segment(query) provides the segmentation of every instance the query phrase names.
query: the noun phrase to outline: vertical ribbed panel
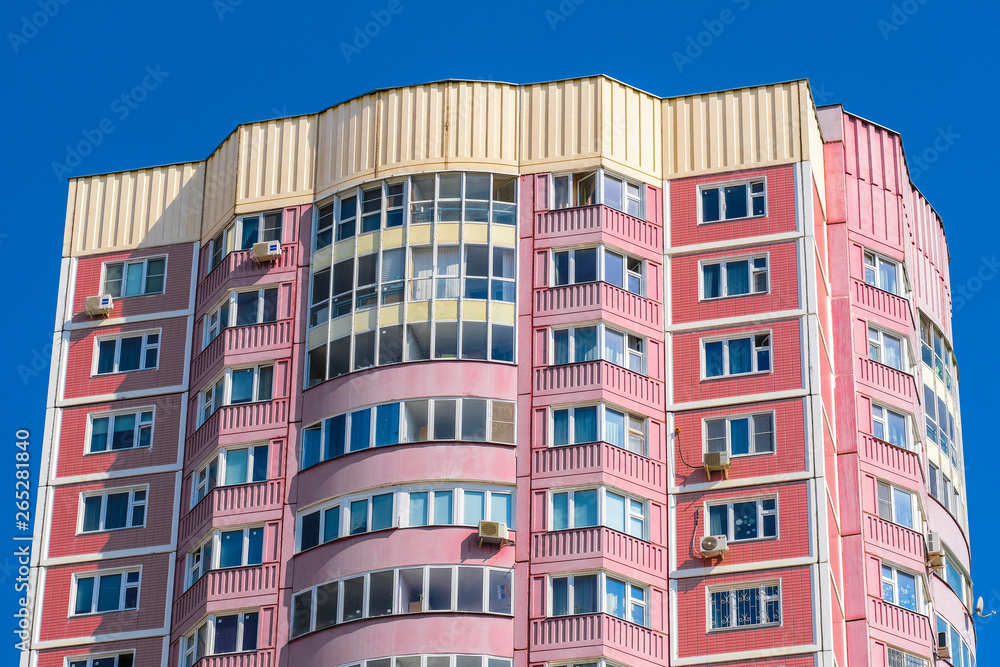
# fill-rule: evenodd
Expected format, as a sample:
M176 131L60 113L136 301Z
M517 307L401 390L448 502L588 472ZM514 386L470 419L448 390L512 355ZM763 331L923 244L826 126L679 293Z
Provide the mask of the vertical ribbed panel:
M261 199L271 201L296 195L311 193L315 163L315 133L318 122L316 116L300 116L241 126L239 130L239 175L237 191L237 204L250 203Z
M235 210L237 173L239 142L239 132L233 132L213 153L208 159L206 164L204 214L202 223L201 236L203 241L211 239L220 224L228 222Z

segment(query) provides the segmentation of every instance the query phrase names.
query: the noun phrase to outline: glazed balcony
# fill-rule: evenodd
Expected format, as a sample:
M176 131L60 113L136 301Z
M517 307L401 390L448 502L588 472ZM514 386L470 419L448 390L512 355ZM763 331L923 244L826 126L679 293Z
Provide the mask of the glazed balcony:
M897 481L905 483L915 488L923 482L923 467L920 454L896 446L865 433L858 433L859 440L858 449L862 464L874 468L875 473L884 477L893 478Z
M663 463L637 454L608 443L597 442L535 449L532 453L532 480L544 485L547 479L578 476L587 478L573 483L599 483L605 475L616 478L619 484L631 483L649 491L661 492L665 486L665 467Z
M229 603L232 608L257 605L261 596L275 596L275 600L267 601L274 604L278 589L278 562L259 565L211 570L203 576L178 598L174 604L174 621L179 628L193 618L199 618L210 608L215 609L220 607L219 603Z
M662 412L664 405L664 383L660 381L603 360L547 366L534 369L534 394L539 397L557 397L562 394L571 394L575 396L574 400L600 400L603 394L610 394L618 399L614 401L624 407L635 405L637 409L644 408L657 416ZM587 392L593 392L588 397L580 396Z
M881 631L895 638L897 645L907 643L920 645L926 650L930 646L932 639L930 623L926 616L892 604L875 597L869 597L868 614L868 621L873 630Z
M282 321L243 326L228 327L210 343L191 363L191 377L192 387L197 387L200 380L227 365L233 362L233 355L273 351L289 347L292 341L294 320L280 320Z
M886 395L903 401L912 403L915 399L916 388L913 376L865 357L858 356L855 372L858 381Z
M628 664L634 664L638 661L660 664L665 660L665 636L652 630L606 614L589 614L531 620L529 632L531 657L529 661L555 660L571 651L573 655L600 655L606 650L618 651L632 657Z
M603 205L597 205L540 212L535 215L535 240L536 248L554 247L560 245L594 242L607 242L624 250L628 250L658 263L663 261L663 230L659 225L639 219Z
M854 279L852 282L854 303L873 313L880 315L908 329L912 329L914 325L911 314L910 303L904 298L872 286L862 281Z
M576 321L603 319L605 314L616 316L623 323L627 322L630 326L641 329L644 335L663 339L663 308L661 303L640 296L605 282L592 282L535 290L534 317L555 320L551 322L536 322L536 324L560 324Z
M228 282L235 279L253 279L262 277L272 272L289 271L294 270L297 265L299 249L296 243L282 244L282 253L280 258L272 262L258 263L251 256L251 250L234 251L229 253L199 284L197 288L196 303L200 306L213 302Z
M255 652L236 653L230 654L207 656L197 661L193 667L273 667L274 663L274 657L273 650L260 650Z
M289 414L289 401L286 397L269 401L257 402L221 407L206 420L187 440L185 448L185 465L194 462L211 446L218 442L220 437L245 433L249 439L260 439L262 430L286 428Z
M634 569L652 577L665 578L667 563L665 548L608 528L599 526L587 528L532 534L531 555L533 563L589 560L587 564L573 563L575 569L593 569L607 567L602 561L606 561L609 567L624 574L630 574L621 567Z
M229 486L217 486L193 508L180 519L178 531L179 544L184 544L216 516L251 513L281 510L283 497L283 480L278 479L261 482Z
M894 560L909 559L912 563L917 563L922 567L925 560L925 553L924 538L922 534L897 524L882 519L876 516L865 513L863 523L864 538L867 543L894 555Z

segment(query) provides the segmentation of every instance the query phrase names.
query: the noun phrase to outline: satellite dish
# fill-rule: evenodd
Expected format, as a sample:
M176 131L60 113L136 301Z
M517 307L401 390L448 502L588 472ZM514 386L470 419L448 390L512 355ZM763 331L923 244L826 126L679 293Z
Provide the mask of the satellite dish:
M981 595L977 600L976 606L975 610L977 615L982 615L984 608L984 601Z

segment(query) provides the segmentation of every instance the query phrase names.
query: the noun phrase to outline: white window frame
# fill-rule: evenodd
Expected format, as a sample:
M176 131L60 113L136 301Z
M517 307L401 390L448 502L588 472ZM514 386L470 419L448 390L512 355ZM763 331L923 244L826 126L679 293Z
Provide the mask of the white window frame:
M267 481L268 476L261 480L252 480L253 474L255 457L259 448L267 450L266 457L270 466L270 442L259 442L235 445L221 448L217 453L196 469L191 478L190 506L192 509L211 493L215 488L229 486L238 486L242 484L256 484ZM230 452L244 449L248 449L247 460L247 481L230 484L226 484L226 462ZM215 484L210 484L211 477L210 471L213 466L215 467Z
M101 273L101 294L111 294L115 299L128 298L140 296L164 294L166 290L168 255L157 255L148 257L103 262ZM148 269L149 261L163 260L163 272L162 276L163 286L159 291L149 291L147 283L149 276ZM141 277L142 291L137 294L125 295L124 290L127 283L127 275L130 265L141 265ZM122 264L122 271L121 286L117 295L107 288L107 275L109 266Z
M604 569L567 573L549 574L546 581L547 586L546 605L546 617L557 618L581 615L600 614L608 614L637 626L631 619L631 608L633 604L639 604L643 609L643 623L639 627L649 627L650 594L652 586L634 581L615 572L610 572ZM577 614L572 611L574 604L574 590L576 577L596 576L597 582L596 610L591 612L584 612ZM612 613L607 607L608 590L607 585L609 579L625 585L625 596L626 608L624 617ZM567 604L568 614L555 616L553 610L554 597L553 582L557 579L567 579ZM642 592L641 602L636 602L632 595L634 589Z
M162 335L162 329L155 329L146 331L124 332L106 336L94 336L94 348L92 358L91 377L107 376L116 374L136 372L147 370L157 370L161 354L159 354ZM121 349L121 339L141 337L139 368L128 370L119 370ZM101 343L115 340L115 349L113 369L107 372L99 373L100 349ZM147 351L156 350L156 364L152 366L146 366ZM149 342L149 336L158 336L155 342Z
M137 449L152 449L155 424L155 405L112 411L93 413L88 413L87 426L85 436L85 455L100 454ZM133 429L133 443L132 447L112 449L115 422L118 417L135 416L135 425ZM95 451L91 449L94 430L94 422L100 419L108 419L107 439L105 449ZM148 431L149 445L145 446L138 444L141 440L141 434L144 430ZM148 414L148 420L143 418Z
M741 457L771 455L776 454L777 446L777 422L776 411L764 411L732 415L706 417L701 420L702 432L702 454L715 450L709 450L709 439L708 428L709 422L725 421L726 436L725 451L732 457ZM732 421L748 420L748 444L750 450L746 453L738 454L733 452L732 427ZM770 416L771 424L771 449L767 451L757 451L756 445L757 441L756 422L754 417Z
M716 301L720 300L770 294L771 280L769 271L770 263L769 252L747 255L720 257L698 261L698 289L699 301ZM748 262L749 280L749 292L742 294L728 294L727 265L740 262ZM720 294L715 297L705 296L705 286L704 269L709 266L715 266L719 266ZM757 276L763 274L766 286L764 290L757 290ZM764 262L763 268L757 267L754 263L762 258Z
M904 373L909 373L912 366L912 359L908 344L908 338L870 322L867 327L868 333L868 356L871 360ZM899 343L900 355L900 368L893 366L885 361L885 338L890 338Z
M550 174L549 183L549 193L552 210L558 210L596 205L605 205L632 217L642 220L646 220L645 193L645 183L631 180L616 173L606 171L602 166L592 170L569 172L559 172ZM622 208L613 207L605 203L605 178L620 181L622 189ZM594 176L594 204L583 204L579 202L577 189L580 182ZM565 179L568 187L569 199L568 205L557 206L556 195L556 181L560 179ZM638 197L633 197L627 193L629 185L638 188ZM636 213L629 212L628 201L635 201L638 209Z
M908 288L904 270L902 270L900 261L885 256L873 250L863 249L863 282L882 291L905 298ZM884 264L892 267L895 275L898 292L894 292L881 285L881 267ZM869 279L869 271L873 272L870 283Z
M700 339L700 372L702 381L759 375L774 373L775 361L773 335L773 331L769 329L759 331L745 332L723 336L714 336ZM736 373L728 373L729 363L729 344L733 341L749 338L751 345L751 371ZM706 344L717 342L723 343L723 373L719 375L707 376L707 363ZM767 350L769 357L769 368L765 370L759 370L758 353ZM767 336L766 344L758 345L759 336Z
M186 590L209 572L215 570L229 570L244 567L252 567L261 565L265 562L264 542L266 537L264 524L250 524L244 525L227 526L216 528L193 549L187 553L185 561L185 572ZM242 531L241 560L239 565L221 567L222 533ZM261 530L261 562L249 563L249 549L250 533L254 530ZM195 559L199 561L201 570L197 578L193 577ZM206 564L206 559L210 561Z
M726 507L727 513L727 532L725 536L729 542L741 544L745 543L775 540L780 539L780 512L779 499L777 493L764 496L756 497L734 497L723 500L709 501L704 501L703 512L706 517L704 535L710 536L710 510L714 507ZM734 504L754 503L756 507L756 516L758 531L758 536L753 538L735 538L735 525ZM775 535L764 535L764 520L765 516L773 516L775 520ZM774 509L768 510L763 507L764 501L774 500Z
M705 587L706 595L706 632L711 633L755 629L766 627L779 627L783 625L785 617L783 606L783 589L780 578L770 580L745 582L716 586L709 586ZM739 625L735 624L735 617L738 607L738 602L735 597L739 591L750 590L755 588L759 590L759 594L761 618L763 618L767 602L777 600L779 621L769 621L762 623ZM712 627L713 618L712 607L712 593L729 592L729 604L733 622L730 626L716 628ZM765 589L772 586L776 586L778 590L774 598L765 593Z
M626 251L610 246L600 244L595 246L586 246L566 248L554 248L550 250L548 264L549 268L548 285L553 288L565 287L596 282L604 282L624 291L644 297L646 292L646 260L635 256ZM595 281L579 281L576 277L576 253L588 250L596 250ZM623 264L621 279L623 283L620 287L608 280L608 268L605 254L621 255ZM567 282L561 284L557 282L556 255L567 254ZM638 282L638 291L631 289L629 283L629 278L636 278ZM638 270L630 268L630 263L639 262Z
M922 524L922 516L916 492L897 486L882 480L876 480L876 504L877 516L882 519L911 530L919 532ZM911 515L913 519L913 527L899 522L898 508L896 498L896 491L909 496ZM879 491L882 487L888 489L888 501L883 501L879 495ZM890 516L883 516L883 509L887 509Z
M604 361L641 375L646 375L646 364L648 353L648 341L646 337L634 334L626 330L621 330L607 325L603 322L588 324L578 324L571 326L554 326L549 329L550 365L568 365L578 363L590 363L594 361ZM576 353L576 330L581 329L588 329L597 327L597 338L596 342L598 355L596 359L585 361L574 361ZM608 333L624 337L622 343L623 347L622 354L624 364L620 364L608 359ZM556 357L556 334L568 331L568 361L563 364L557 364ZM637 351L632 346L637 342L641 348Z
M908 451L912 451L914 438L911 432L911 417L905 413L899 411L873 401L871 405L872 427L872 436L881 441ZM904 428L903 432L905 441L902 446L894 444L888 439L889 435L889 416L890 412L894 416L903 418ZM883 434L886 438L879 438L875 433L876 429L876 424L881 426Z
M277 322L281 319L277 314L280 307L280 285L263 285L248 289L244 288L231 290L219 301L213 309L206 313L203 319L203 349L207 346L226 329L244 326L252 326L258 324ZM245 324L237 324L239 313L238 305L239 295L258 292L256 322ZM271 320L264 320L265 292L275 291L275 318ZM227 321L223 323L221 315L225 311Z
M198 393L198 426L203 425L216 412L221 408L233 405L244 405L275 400L276 392L275 363L260 363L254 364L228 367L212 381L206 384ZM251 400L235 404L231 403L232 395L232 377L234 372L245 371L253 368L253 376ZM261 399L260 373L263 368L272 368L270 397ZM218 384L223 383L220 405L214 405L215 399L218 395ZM206 407L209 410L206 415Z
M258 636L255 641L256 648L251 651L260 651L260 608L249 608L241 610L235 610L217 614L210 614L201 622L194 627L192 631L182 637L179 662L182 667L191 667L203 658L216 655L232 655L251 652L243 650L246 616L250 614L257 614ZM236 641L237 651L230 653L215 653L215 623L216 619L229 616L238 616L238 627ZM205 655L197 655L197 633L205 628Z
M237 216L235 220L225 227L210 240L208 273L224 262L227 256L233 252L252 250L252 245L248 248L237 247L237 240L242 240L242 227L245 219L258 218L258 229L257 242L264 240L265 220L268 215L277 215L280 222L279 231L277 242L281 243L284 230L284 213L282 209L263 211ZM218 243L220 239L224 245L218 263L214 262Z
M550 406L548 413L547 430L547 441L551 447L567 447L585 444L600 443L607 443L617 447L615 443L608 442L606 435L607 431L607 410L624 416L625 424L624 445L620 448L648 459L646 444L648 433L648 419L605 402ZM591 442L575 442L575 410L583 408L594 408L597 407L597 439ZM569 442L561 444L555 444L555 426L554 412L568 411ZM637 452L631 448L632 434L639 431L633 431L633 420L641 422L642 426L641 451Z
M120 667L121 662L120 659L124 656L129 656L132 660L131 665L135 664L135 650L121 650L116 651L72 657L67 657L65 661L65 667L93 667L98 660L114 659L114 667Z
M136 528L144 528L148 517L149 501L149 485L138 485L134 486L83 492L79 494L77 530L76 535L103 533ZM126 520L126 525L119 528L105 528L108 503L107 496L129 493ZM101 509L98 529L94 530L84 531L86 498L101 497ZM135 507L143 507L143 522L138 525L132 525ZM136 492L141 492L146 495L141 499L136 499Z
M70 601L69 618L76 617L138 610L140 606L142 571L142 566L134 567L120 568L73 573ZM97 611L100 588L100 581L103 577L121 575L121 585L119 593L119 603L116 609ZM76 613L77 600L79 593L79 583L80 579L94 579L92 597L89 612ZM136 602L134 607L126 607L127 590L135 589L136 595ZM138 579L134 582L128 582L129 574L136 574Z
M880 580L882 587L880 596L883 601L922 615L926 606L926 594L923 590L925 586L923 577L920 573L912 571L906 568L899 567L890 562L883 560L880 566ZM914 581L915 609L911 609L900 604L899 599L899 573L913 577ZM893 599L885 599L885 587L887 583L892 587ZM886 569L891 571L890 577L886 576Z
M758 218L766 218L768 214L768 185L766 176L720 182L702 184L698 186L696 193L697 217L697 225L721 223ZM730 218L726 216L725 188L745 186L747 195L747 216ZM710 190L719 190L719 219L705 221L703 206L703 192ZM760 214L753 214L753 200L755 196L763 198L764 212ZM762 184L762 192L753 192L753 185Z
M610 493L624 498L624 534L649 542L649 500L615 488L600 485L598 486L576 487L550 489L548 493L548 514L547 531L577 530L598 527L606 527L613 530L608 523L607 494ZM576 526L574 521L575 515L575 494L588 491L597 491L597 522L592 526ZM567 526L563 528L555 528L554 496L563 494L567 495ZM632 530L631 520L635 518L642 522L640 534L635 534ZM636 513L634 503L639 505L640 511Z

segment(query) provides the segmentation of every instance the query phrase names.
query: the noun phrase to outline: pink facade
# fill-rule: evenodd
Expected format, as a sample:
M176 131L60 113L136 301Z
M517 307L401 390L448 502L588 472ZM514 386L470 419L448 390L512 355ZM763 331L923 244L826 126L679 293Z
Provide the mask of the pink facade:
M36 569L32 665L262 667L314 664L330 667L598 667L697 665L776 667L973 665L975 645L957 383L952 353L947 248L940 219L908 179L899 135L833 107L814 109L822 135L821 155L808 159L640 182L602 161L569 172L522 167L514 174L427 170L362 181L331 196L240 205L223 227L205 228L202 240L68 258L67 302L43 509L46 536ZM86 298L111 289L148 291L118 298L107 320L84 313ZM281 257L257 262L250 247L269 229ZM114 286L118 265L144 266L143 285ZM496 543L479 535L495 521L508 536ZM161 257L166 268L161 289L147 277Z

